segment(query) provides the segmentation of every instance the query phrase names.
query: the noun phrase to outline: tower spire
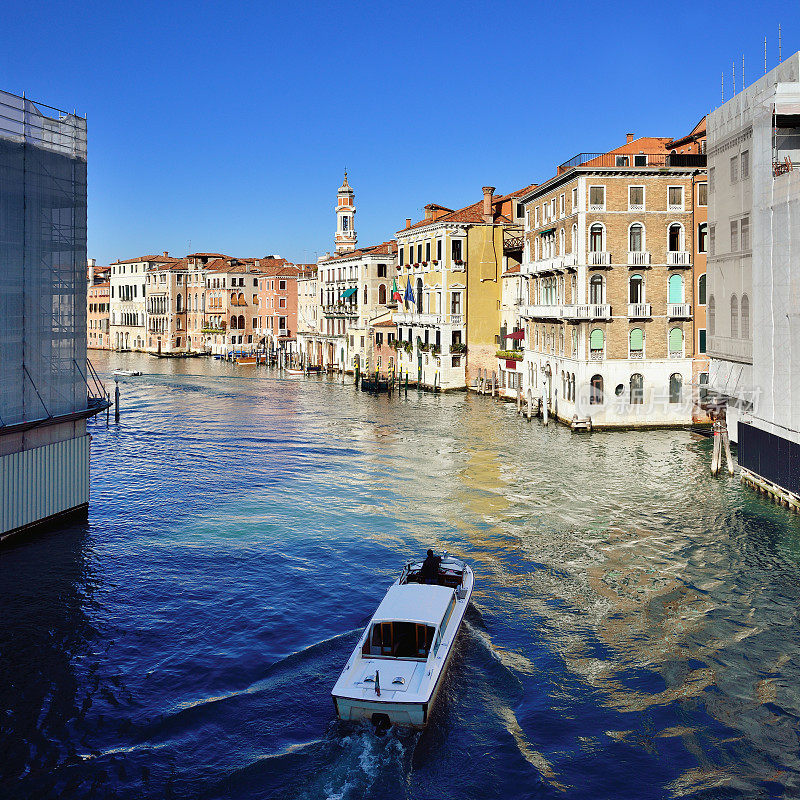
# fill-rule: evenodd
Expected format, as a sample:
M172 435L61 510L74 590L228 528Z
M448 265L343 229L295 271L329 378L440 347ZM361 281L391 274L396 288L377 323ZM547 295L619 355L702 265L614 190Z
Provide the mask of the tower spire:
M335 252L339 254L355 250L357 239L354 223L354 216L356 211L354 203L354 190L349 186L347 171L345 167L343 184L338 189L336 210L337 224L335 238Z

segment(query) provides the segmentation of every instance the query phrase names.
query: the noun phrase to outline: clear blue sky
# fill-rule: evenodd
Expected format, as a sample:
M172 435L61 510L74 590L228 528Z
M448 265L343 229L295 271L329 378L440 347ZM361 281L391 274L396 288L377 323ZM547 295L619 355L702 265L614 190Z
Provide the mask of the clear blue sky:
M345 3L47 3L28 0L6 5L0 30L0 88L89 116L89 255L102 263L152 252L216 251L251 257L275 252L293 260L309 260L332 247L335 193L346 165L356 194L358 243L371 244L391 237L407 217L419 218L428 201L456 207L481 199L481 185L492 184L503 192L547 179L557 164L582 151L600 151L620 144L628 130L638 135L671 136L688 132L702 115L719 104L721 71L729 94L733 60L739 89L743 53L748 84L763 73L763 41L768 36L770 69L777 61L777 25L783 23L783 55L798 50L800 31L795 5L784 2L641 4L462 2Z

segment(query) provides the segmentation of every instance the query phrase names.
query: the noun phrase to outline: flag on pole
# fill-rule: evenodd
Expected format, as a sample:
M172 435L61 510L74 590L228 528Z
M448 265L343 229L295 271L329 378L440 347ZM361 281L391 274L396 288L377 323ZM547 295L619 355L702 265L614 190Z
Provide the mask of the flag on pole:
M392 300L396 300L399 302L403 302L403 297L399 291L397 283L396 278L393 279L392 296L391 294Z
M404 301L409 304L414 304L414 296L411 285L410 276L407 280L407 285L405 293Z

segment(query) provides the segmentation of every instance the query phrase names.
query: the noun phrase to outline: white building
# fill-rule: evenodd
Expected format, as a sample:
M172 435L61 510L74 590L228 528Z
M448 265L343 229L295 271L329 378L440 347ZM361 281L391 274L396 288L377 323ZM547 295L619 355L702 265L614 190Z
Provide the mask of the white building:
M188 332L187 290L189 274L188 260L184 258L170 263L157 264L150 268L146 275L146 351L158 355L173 355L186 352L189 348Z
M0 303L4 324L0 332L0 540L20 531L71 516L85 516L89 500L90 437L86 431L86 418L106 407L104 393L87 371L86 184L86 119L0 91L0 262L4 279Z
M117 351L130 350L145 351L147 341L146 296L147 270L158 264L169 264L178 261L165 251L162 256L150 255L112 262L109 278L110 286L110 331L112 348Z
M297 335L299 352L306 358L307 363L322 366L322 355L321 346L317 346L319 340L320 326L322 315L322 307L320 293L318 289L318 266L311 264L301 265L301 270L297 280Z
M738 458L744 477L800 500L800 272L796 266L800 260L800 53L795 54L708 116L709 198L708 316L710 368L709 383L713 394L726 404L729 435L739 445Z

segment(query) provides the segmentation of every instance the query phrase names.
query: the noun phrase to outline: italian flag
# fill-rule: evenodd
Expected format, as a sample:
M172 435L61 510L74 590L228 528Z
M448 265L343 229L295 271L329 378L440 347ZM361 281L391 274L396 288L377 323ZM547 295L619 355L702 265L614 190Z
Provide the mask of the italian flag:
M397 283L395 278L393 279L392 296L392 300L396 300L399 302L403 302L403 297L399 291Z

